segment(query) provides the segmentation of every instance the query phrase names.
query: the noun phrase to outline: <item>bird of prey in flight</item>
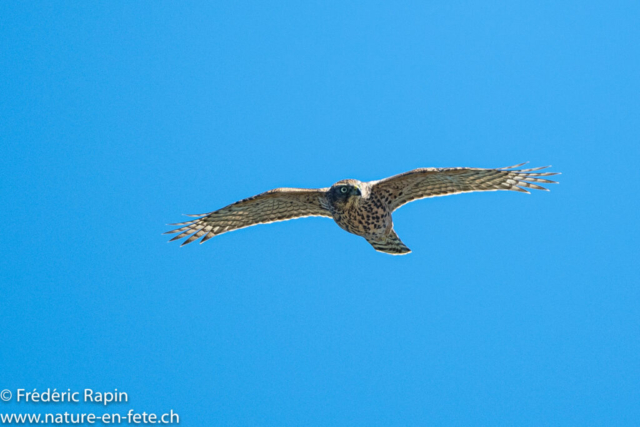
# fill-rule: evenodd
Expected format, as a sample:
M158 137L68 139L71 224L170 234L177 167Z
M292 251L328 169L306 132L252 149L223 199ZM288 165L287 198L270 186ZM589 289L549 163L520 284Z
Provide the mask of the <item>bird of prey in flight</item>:
M189 236L181 245L186 245L201 237L201 243L219 234L255 225L312 216L330 217L342 228L348 232L363 237L378 251L394 255L402 255L412 252L393 231L392 213L405 204L419 199L470 192L508 190L529 193L526 188L549 191L538 184L553 184L557 182L542 178L559 174L554 172L540 172L550 166L518 170L523 164L495 169L471 168L420 168L377 181L363 182L352 179L341 180L330 187L318 189L278 188L241 200L216 211L191 216L197 218L190 221L172 224L180 227L164 234L179 233L171 241Z

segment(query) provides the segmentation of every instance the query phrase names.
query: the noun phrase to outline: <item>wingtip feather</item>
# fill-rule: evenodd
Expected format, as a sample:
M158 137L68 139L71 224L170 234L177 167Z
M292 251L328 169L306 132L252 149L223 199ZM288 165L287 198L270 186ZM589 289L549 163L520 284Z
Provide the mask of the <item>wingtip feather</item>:
M525 162L511 166L500 168L500 169L504 170L513 169L519 167L520 167L529 163L529 161L527 161Z

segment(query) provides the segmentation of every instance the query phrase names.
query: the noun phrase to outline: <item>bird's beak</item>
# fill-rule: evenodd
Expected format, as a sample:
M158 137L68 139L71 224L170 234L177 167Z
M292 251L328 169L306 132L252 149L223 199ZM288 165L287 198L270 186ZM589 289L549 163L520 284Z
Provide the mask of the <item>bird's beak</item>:
M354 194L358 196L361 196L362 194L360 188L356 186L355 189Z

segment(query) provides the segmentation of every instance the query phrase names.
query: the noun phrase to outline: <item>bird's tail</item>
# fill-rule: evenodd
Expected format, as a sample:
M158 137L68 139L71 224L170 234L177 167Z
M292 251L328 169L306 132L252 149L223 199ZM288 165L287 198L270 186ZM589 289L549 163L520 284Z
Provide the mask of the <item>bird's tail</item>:
M386 253L394 255L404 255L410 253L411 251L400 239L395 232L396 231L391 230L391 232L382 236L378 236L366 239L373 247L377 251Z

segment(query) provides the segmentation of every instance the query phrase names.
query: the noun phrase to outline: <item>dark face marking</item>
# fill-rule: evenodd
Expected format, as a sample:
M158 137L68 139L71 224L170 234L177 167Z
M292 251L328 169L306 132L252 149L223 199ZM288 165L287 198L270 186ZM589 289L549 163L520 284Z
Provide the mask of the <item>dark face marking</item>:
M328 197L333 207L338 208L343 207L353 197L360 197L362 194L360 190L357 185L349 183L338 183L333 186L329 192Z

